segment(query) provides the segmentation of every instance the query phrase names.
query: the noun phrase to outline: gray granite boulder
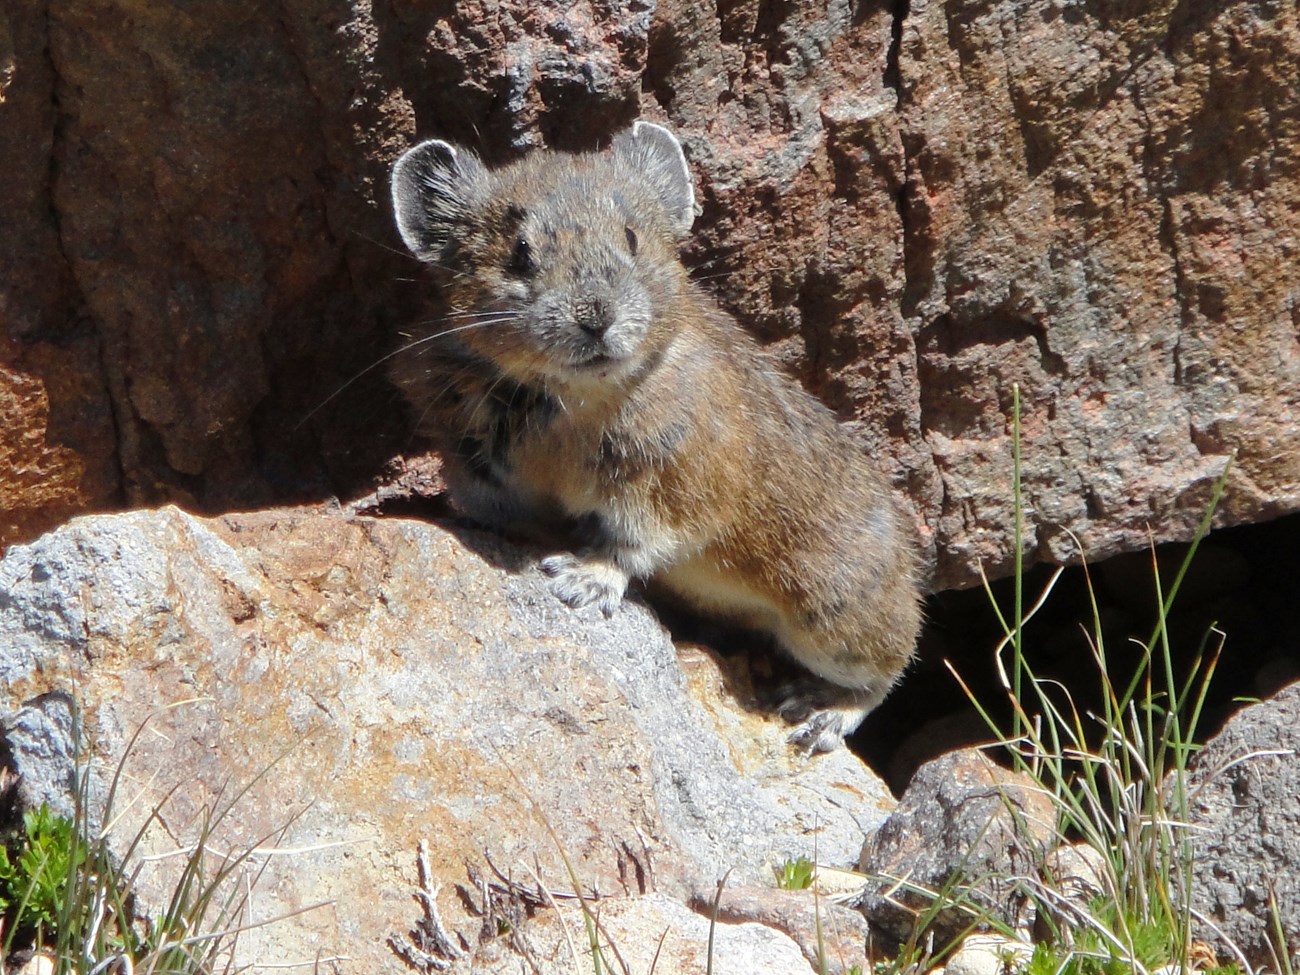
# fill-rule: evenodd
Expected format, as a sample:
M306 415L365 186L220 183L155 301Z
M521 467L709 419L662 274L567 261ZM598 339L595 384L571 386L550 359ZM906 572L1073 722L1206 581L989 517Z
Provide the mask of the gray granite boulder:
M1190 778L1194 851L1193 866L1193 905L1204 916L1197 935L1209 943L1226 937L1253 963L1277 970L1274 910L1292 957L1292 965L1300 965L1300 685L1292 684L1272 699L1240 710L1197 756Z
M1001 768L975 748L949 752L920 767L892 815L864 846L859 868L871 878L860 899L863 912L883 941L906 942L916 929L933 934L938 948L948 944L972 923L973 915L955 905L928 917L934 898L925 892L945 891L977 913L986 911L1013 926L1022 921L1023 897L1013 877L1036 875L1055 840L1055 809L1051 799L1027 777Z
M481 924L453 892L472 867L571 889L558 852L564 849L587 892L628 897L656 891L684 900L709 892L728 870L734 882L771 882L771 865L802 855L845 867L893 804L883 785L849 752L809 759L789 748L781 721L737 705L712 657L695 651L680 657L648 608L629 601L612 617L567 609L548 593L531 555L490 538L411 521L369 519L316 509L278 510L206 520L167 508L81 519L8 554L0 564L0 721L22 795L29 802L65 797L74 759L93 768L98 798L111 771L123 765L112 829L128 838L153 806L163 803L166 826L140 852L159 857L193 842L204 812L248 787L211 841L227 849L258 848L249 869L264 867L251 923L321 904L288 920L248 932L242 950L262 965L338 957L341 971L400 971L385 941L414 923L415 850L426 839L443 919L473 949ZM74 700L82 735L72 737Z

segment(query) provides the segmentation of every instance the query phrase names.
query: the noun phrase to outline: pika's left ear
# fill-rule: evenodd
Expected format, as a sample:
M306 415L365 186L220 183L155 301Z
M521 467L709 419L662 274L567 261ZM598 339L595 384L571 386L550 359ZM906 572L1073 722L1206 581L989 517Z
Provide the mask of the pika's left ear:
M613 152L637 173L647 180L667 212L672 228L677 237L682 238L688 234L695 216L695 203L693 181L681 145L672 133L662 126L638 120L633 126L615 137L612 146Z

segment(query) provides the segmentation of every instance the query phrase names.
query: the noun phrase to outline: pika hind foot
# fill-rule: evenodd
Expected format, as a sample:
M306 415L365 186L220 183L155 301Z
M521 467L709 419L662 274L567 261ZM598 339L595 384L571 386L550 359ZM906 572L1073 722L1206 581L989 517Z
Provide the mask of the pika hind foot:
M883 697L883 693L834 687L823 682L810 681L790 689L777 710L784 720L801 725L787 737L787 742L810 754L830 752L842 745L846 737L858 728L866 716Z
M809 719L787 737L788 742L803 751L812 754L831 752L842 745L846 736L852 732L861 722L863 715L835 709L815 711Z
M550 579L550 590L570 607L579 608L595 604L607 618L612 616L622 601L628 585L628 576L614 564L605 560L584 559L572 554L549 556L541 561L541 568Z

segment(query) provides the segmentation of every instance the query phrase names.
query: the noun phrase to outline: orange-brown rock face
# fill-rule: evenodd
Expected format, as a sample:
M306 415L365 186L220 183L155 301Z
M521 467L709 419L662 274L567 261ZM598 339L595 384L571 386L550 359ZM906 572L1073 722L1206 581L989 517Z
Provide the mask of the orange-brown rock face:
M671 125L686 144L704 205L686 259L715 293L860 433L917 504L941 587L1007 571L1011 541L1010 390L1021 386L1029 549L1036 558L1068 558L1074 532L1094 557L1190 533L1229 454L1238 455L1220 521L1262 520L1300 507L1300 292L1296 288L1300 228L1300 23L1293 5L1255 2L1055 3L966 0L885 5L644 2L394 5L288 0L274 9L220 1L185 10L130 0L17 1L0 13L0 150L7 163L0 195L0 385L4 406L1 543L29 537L73 511L173 499L208 510L365 490L391 456L416 449L375 364L419 311L420 288L389 224L386 167L405 144L430 134L477 146L493 162L540 144L589 148L639 115Z
M1300 63L1300 28L1294 7L1261 4L1003 5L916 5L903 31L901 123L908 151L907 282L901 305L918 338L921 394L920 426L944 489L935 526L942 575L961 579L977 554L993 564L1006 549L1006 407L1012 381L1024 389L1028 497L1038 553L1059 558L1073 550L1066 531L1076 532L1094 556L1142 545L1149 525L1162 537L1185 536L1203 510L1208 488L1234 450L1239 454L1222 515L1232 521L1265 518L1300 502L1300 438L1295 407L1300 396L1299 293L1296 288L1300 107L1292 79Z

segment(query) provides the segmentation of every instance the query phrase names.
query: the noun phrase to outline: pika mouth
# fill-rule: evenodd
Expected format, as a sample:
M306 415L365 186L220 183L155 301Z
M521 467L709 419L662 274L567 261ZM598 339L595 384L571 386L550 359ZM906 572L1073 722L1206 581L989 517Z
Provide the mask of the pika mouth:
M568 368L569 375L575 380L588 381L617 381L634 369L634 360L626 354L616 354L603 350L592 352L572 362Z
M619 364L625 362L629 357L628 353L612 350L606 343L593 343L577 350L572 363L575 368L584 369L596 368Z
M587 373L595 371L616 371L628 368L633 365L639 356L640 342L621 334L577 335L568 348L569 367L576 372Z

